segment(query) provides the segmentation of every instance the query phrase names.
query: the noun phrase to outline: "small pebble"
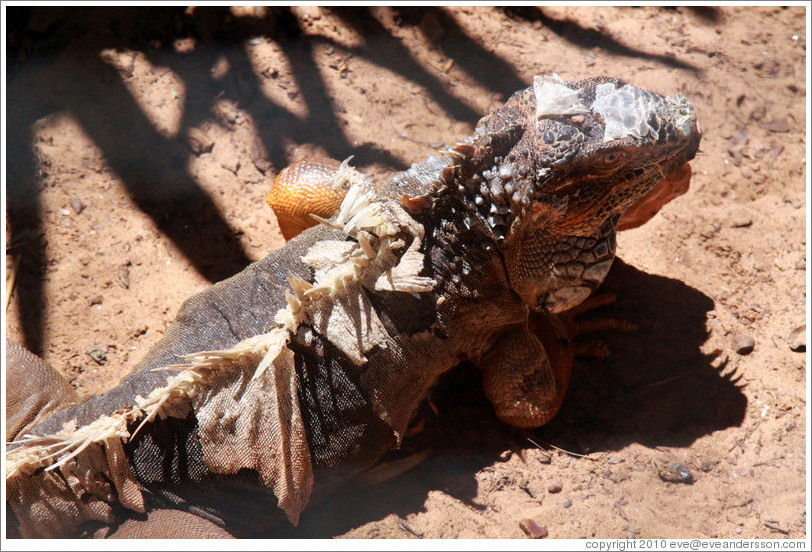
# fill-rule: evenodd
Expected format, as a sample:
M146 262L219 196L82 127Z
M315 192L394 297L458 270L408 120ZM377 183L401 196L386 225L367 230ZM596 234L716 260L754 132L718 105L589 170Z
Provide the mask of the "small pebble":
M81 200L81 199L77 197L70 198L70 204L76 214L80 214L84 210L85 206Z
M118 277L120 282L125 289L129 289L130 285L130 271L131 261L128 261L120 267L118 271Z
M102 347L98 348L94 348L86 352L98 365L104 365L107 360L107 347Z
M754 349L755 344L754 339L750 336L746 334L738 334L733 339L733 347L736 352L741 355L747 355L751 353Z
M552 482L551 482L548 487L548 492L552 494L555 494L561 492L563 488L563 484L560 481L556 480Z
M664 481L673 483L692 484L696 481L689 469L681 463L673 462L666 467L658 472L660 479Z
M790 349L795 352L806 352L806 324L802 324L790 331L786 340Z
M541 500L544 494L544 490L542 486L536 482L531 482L524 488L529 495L533 498Z
M793 196L785 196L783 199L784 203L791 204L794 208L798 209L804 206L804 201L803 197Z
M735 228L739 228L750 227L753 223L752 218L746 215L742 214L738 214L733 217L730 223L731 227Z
M203 130L193 127L188 130L188 144L193 153L198 156L204 153L207 153L212 151L214 143L211 139Z
M532 519L527 518L519 520L519 525L523 532L529 537L535 539L547 537L549 533L546 526L540 526Z
M538 461L543 464L551 464L552 460L552 456L549 454L541 452L538 457Z
M562 506L566 509L570 508L572 506L572 502L568 499L562 503Z

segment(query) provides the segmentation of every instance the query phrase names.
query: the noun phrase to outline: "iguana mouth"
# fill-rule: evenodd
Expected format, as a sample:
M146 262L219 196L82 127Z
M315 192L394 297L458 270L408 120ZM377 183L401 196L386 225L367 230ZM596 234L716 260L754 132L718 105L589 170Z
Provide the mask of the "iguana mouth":
M672 200L682 195L688 191L692 174L691 164L687 162L668 173L643 196L630 206L623 214L618 223L618 230L626 230L640 226L652 218L661 208Z

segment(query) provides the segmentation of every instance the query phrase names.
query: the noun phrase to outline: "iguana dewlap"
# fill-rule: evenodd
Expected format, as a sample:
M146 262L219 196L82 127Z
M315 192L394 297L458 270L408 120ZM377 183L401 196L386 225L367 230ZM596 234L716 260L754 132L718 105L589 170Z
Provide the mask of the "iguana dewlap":
M201 520L200 533L221 527L238 536L257 534L283 515L295 524L312 495L323 495L397 446L414 410L440 375L466 358L482 368L487 394L500 418L521 428L542 425L556 413L567 382L556 370L555 351L529 325L532 311L555 328L556 315L581 304L602 281L613 261L618 220L631 211L633 225L647 216L641 205L676 183L699 147L700 133L692 107L684 99L663 97L605 77L572 83L541 76L481 121L471 137L386 182L376 182L344 164L334 173L329 188L347 191L336 217L291 239L287 246L187 301L161 341L119 385L104 395L37 419L6 448L6 471L10 526L25 536L68 536L129 527L177 510Z

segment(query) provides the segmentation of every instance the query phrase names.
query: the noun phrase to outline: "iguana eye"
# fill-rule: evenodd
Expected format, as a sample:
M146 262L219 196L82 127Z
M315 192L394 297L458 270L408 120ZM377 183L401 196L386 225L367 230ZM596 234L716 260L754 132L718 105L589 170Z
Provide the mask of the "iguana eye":
M602 165L608 167L614 166L622 162L626 157L625 153L621 151L614 151L606 153L602 156L600 160Z

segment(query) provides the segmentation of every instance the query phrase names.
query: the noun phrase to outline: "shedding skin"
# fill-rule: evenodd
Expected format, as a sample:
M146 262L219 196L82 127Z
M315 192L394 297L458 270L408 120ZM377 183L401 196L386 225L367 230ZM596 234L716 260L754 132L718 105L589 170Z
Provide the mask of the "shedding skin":
M557 315L544 312L532 313L527 324L510 328L497 338L492 348L476 362L482 371L486 394L500 419L513 427L530 429L544 425L554 418L562 405L570 380L575 356L605 358L611 353L603 341L592 339L579 339L594 333L611 331L630 332L637 328L626 320L611 318L600 318L578 321L577 316L613 303L617 298L612 294L599 294L588 298L576 307ZM290 165L278 175L266 200L277 216L284 238L290 239L314 223L311 213L327 219L336 214L343 199L343 193L337 193L329 183L341 164L334 160L306 159ZM623 230L639 227L650 219L665 205L688 190L691 174L690 166L686 163L663 179L647 194L629 208L620 219L618 229Z
M7 449L7 479L15 524L22 536L65 536L92 530L85 522L112 526L129 518L146 523L134 533L149 535L149 525L188 525L188 520L149 516L165 505L196 514L185 506L205 509L207 518L235 534L253 535L286 516L294 525L312 493L322 493L378 461L408 433L408 423L438 377L465 357L479 365L495 411L506 423L526 429L542 425L555 416L565 396L576 354L607 355L607 347L582 347L573 340L581 334L632 327L608 320L578 320L579 313L611 301L592 294L606 277L615 253L617 227L638 227L689 183L682 166L696 154L702 134L691 105L681 97L668 98L603 76L570 84L553 75L535 78L533 87L516 92L505 104L480 120L472 136L384 182L377 182L343 163L305 161L280 174L267 202L276 209L286 238L321 222L240 273L187 300L165 336L122 384L101 396L55 412ZM202 523L196 530L205 534L212 528Z

